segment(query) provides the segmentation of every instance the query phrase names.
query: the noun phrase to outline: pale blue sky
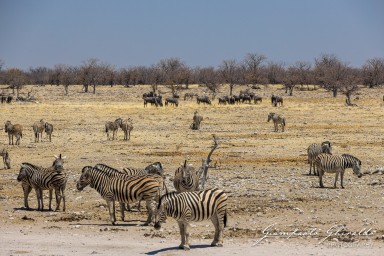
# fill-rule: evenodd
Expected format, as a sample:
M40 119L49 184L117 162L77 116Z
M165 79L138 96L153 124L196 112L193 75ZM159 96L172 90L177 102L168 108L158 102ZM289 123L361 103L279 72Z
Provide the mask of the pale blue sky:
M189 66L218 66L223 60L234 59L241 61L247 53L256 53L265 55L269 60L291 64L297 61L307 61L312 62L323 53L334 54L342 60L359 67L369 58L384 57L384 0L378 0L244 0L135 0L60 0L0 0L0 58L5 64L5 68L16 67L23 69L41 66L52 67L56 64L67 64L77 66L89 58L97 58L118 68L143 65L150 66L165 58L179 58Z

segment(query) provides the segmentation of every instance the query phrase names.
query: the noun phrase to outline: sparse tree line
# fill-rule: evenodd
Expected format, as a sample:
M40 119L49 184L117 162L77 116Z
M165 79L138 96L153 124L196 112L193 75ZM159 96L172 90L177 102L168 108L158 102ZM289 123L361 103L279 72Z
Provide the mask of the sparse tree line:
M181 60L177 58L162 59L156 64L149 66L139 66L117 69L112 65L101 62L95 58L88 59L79 66L71 66L63 64L56 65L52 68L42 67L31 68L26 71L16 68L3 69L4 62L0 61L0 83L8 85L14 95L19 96L19 90L26 84L63 86L66 96L71 85L83 84L83 91L95 93L97 86L112 86L119 84L129 87L137 85L150 84L155 93L158 85L164 85L171 89L174 94L182 88L188 88L190 84L198 84L205 87L212 95L216 95L221 85L228 84L230 89L229 95L232 96L234 87L238 85L249 85L256 89L258 85L275 84L284 84L287 94L292 95L294 88L309 89L309 85L314 85L310 88L315 89L315 85L330 90L335 98L339 92L347 96L347 103L351 103L349 98L357 89L357 85L364 85L370 88L384 86L384 58L375 58L369 59L359 68L351 66L334 55L324 54L314 59L314 63L300 61L288 66L282 63L267 60L266 56L254 53L248 53L241 62L234 59L225 60L217 67L189 67Z

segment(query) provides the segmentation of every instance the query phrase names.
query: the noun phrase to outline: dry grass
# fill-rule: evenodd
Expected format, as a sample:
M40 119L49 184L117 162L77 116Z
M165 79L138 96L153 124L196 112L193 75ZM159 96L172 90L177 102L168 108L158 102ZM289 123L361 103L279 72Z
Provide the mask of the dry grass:
M333 142L334 153L349 153L362 159L364 172L383 167L383 125L384 115L382 97L384 89L361 89L357 107L345 107L343 95L333 99L330 93L322 90L312 91L295 91L292 97L285 96L284 91L272 86L255 91L259 95L263 96L263 103L255 105L246 104L231 106L219 106L216 100L212 106L197 105L195 101L181 101L179 107L144 108L140 95L150 90L148 86L138 86L134 88L112 87L98 87L96 95L81 93L81 86L70 87L70 95L65 97L63 88L54 86L36 87L29 86L24 91L32 90L40 103L14 103L0 106L2 120L24 125L24 133L20 146L9 146L6 134L1 135L3 146L9 151L13 169L1 171L0 189L1 211L3 223L7 224L24 222L20 218L25 215L25 211L17 209L23 206L22 189L15 179L20 162L29 162L48 167L53 161L53 155L63 154L67 156L66 168L70 178L67 188L67 213L61 213L54 218L55 224L68 222L74 214L83 211L82 216L76 215L74 221L97 221L105 223L108 217L103 201L98 194L89 188L80 194L75 188L75 183L83 166L103 163L119 168L127 166L142 167L156 161L162 162L168 177L172 177L175 169L186 159L196 166L201 164L201 158L206 157L212 144L212 133L220 137L220 145L211 158L219 167L210 170L208 185L224 188L230 195L229 207L231 228L227 235L252 238L270 223L302 227L315 226L325 229L335 223L344 223L357 228L367 223L377 230L384 230L383 212L383 175L366 175L360 180L347 171L345 182L346 189L319 189L317 177L307 176L306 150L309 144L326 140ZM130 141L123 141L123 133L119 130L116 141L108 141L104 129L104 122L114 120L119 117L132 117L134 126ZM55 125L51 144L44 136L43 143L34 143L32 124L42 118ZM287 119L286 132L273 133L273 123L267 123L268 112L282 113ZM195 109L204 116L200 132L189 129ZM269 97L272 93L284 96L284 107L271 107ZM46 213L28 212L30 219L43 220L47 217ZM132 220L145 220L145 213L131 213L128 218ZM324 184L330 187L333 183L334 175L326 175ZM30 206L36 208L35 195L31 192ZM170 223L169 227L172 235L177 233ZM191 90L200 93L202 89L195 86ZM205 226L198 224L196 229L205 230ZM160 88L163 93L171 94L166 88ZM228 92L228 88L222 88L222 95ZM235 233L234 227L244 231ZM9 213L17 217L10 220ZM304 210L301 215L295 208ZM368 185L375 181L380 185ZM255 231L249 231L249 224Z

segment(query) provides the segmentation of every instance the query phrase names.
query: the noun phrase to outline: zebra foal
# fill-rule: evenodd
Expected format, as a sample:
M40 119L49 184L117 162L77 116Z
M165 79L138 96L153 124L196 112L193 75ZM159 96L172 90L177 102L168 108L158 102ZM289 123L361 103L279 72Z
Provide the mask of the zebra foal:
M132 120L129 118L124 120L121 118L119 118L115 120L115 124L116 122L123 131L124 133L124 140L129 140L130 138L130 134L133 129L133 127Z
M357 158L351 155L347 154L337 155L333 155L321 153L317 156L315 160L315 164L318 170L320 187L324 188L322 178L325 172L331 173L335 173L334 188L337 188L337 182L339 174L341 179L341 188L344 188L343 183L344 173L346 168L352 168L354 173L360 178L362 177L362 173L360 172L361 166L361 161Z
M45 126L45 122L42 118L39 122L34 123L32 127L34 132L35 140L35 142L39 142L39 138L41 142L42 140L42 134L44 130Z
M197 192L185 192L179 193L173 192L165 194L160 198L155 219L155 229L161 229L161 223L164 223L168 216L176 219L178 223L180 232L181 240L180 249L188 250L190 249L189 236L189 223L194 222L203 221L209 219L213 222L215 229L215 234L211 246L223 246L223 231L227 223L227 196L223 190L215 189L210 189Z
M271 119L273 121L274 125L274 131L277 132L278 132L278 127L280 124L283 133L286 125L285 117L284 117L281 115L276 114L271 112L268 116L268 123Z
M51 136L53 132L53 125L47 122L46 122L44 126L44 129L46 133L49 138L50 143L51 141Z
M332 150L331 142L327 141L325 141L320 144L322 145L315 143L312 144L307 148L308 162L310 165L309 175L311 175L312 167L314 175L318 175L318 172L316 172L315 163L314 161L319 154L324 153L331 154Z

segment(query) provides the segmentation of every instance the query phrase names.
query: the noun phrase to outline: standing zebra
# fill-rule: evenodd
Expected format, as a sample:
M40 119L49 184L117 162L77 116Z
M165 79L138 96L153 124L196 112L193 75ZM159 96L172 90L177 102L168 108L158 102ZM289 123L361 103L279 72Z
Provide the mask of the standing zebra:
M39 137L41 142L42 140L42 134L44 130L45 126L45 122L42 118L39 122L34 123L32 127L33 127L34 134L35 138L35 142L39 142Z
M130 138L130 134L133 129L132 120L129 118L125 120L121 119L123 118L119 118L115 120L115 124L116 122L123 131L124 133L124 140L129 140Z
M44 128L45 126L45 131L47 135L48 137L49 135L49 140L51 143L51 136L53 132L53 125L47 122L46 121Z
M285 126L286 124L285 119L286 118L281 115L276 114L274 113L270 113L268 116L268 123L271 119L273 121L274 125L274 131L277 132L278 132L278 125L280 125L282 129L282 132L284 132Z
M107 134L107 140L109 140L110 139L109 132L112 131L112 140L114 140L115 136L117 133L119 126L119 125L116 121L114 122L110 122L110 121L105 123L105 131Z
M314 160L315 162L315 159L319 154L324 153L331 154L332 149L331 142L327 141L325 141L321 143L321 145L314 143L309 146L307 150L308 158L308 162L310 165L310 170L308 175L311 175L312 168L313 166L313 171L314 175L318 175L318 172L316 172L315 165Z
M12 124L11 121L7 121L5 124L5 132L8 133L9 140L9 144L10 146L12 141L12 145L14 145L13 138L14 135L16 138L16 145L20 145L20 138L22 138L22 131L23 127L19 124Z
M60 157L57 157L53 164L52 168L47 168L39 167L29 163L22 163L20 171L17 180L22 182L22 186L24 193L24 206L28 209L30 209L28 205L28 196L32 188L34 188L36 192L38 204L38 210L44 210L42 190L49 190L49 210L52 210L51 204L52 198L52 190L55 189L56 203L56 207L55 211L58 211L60 207L61 199L63 199L63 211L65 211L65 193L64 193L67 181L67 176L63 171L63 160L65 157L62 158L60 154Z
M163 170L162 166L160 162L156 162L152 164L151 164L143 169L129 167L123 168L123 171L120 171L109 166L104 164L99 164L95 165L95 168L114 176L115 177L125 177L125 175L132 176L142 176L146 175L155 174L160 176L163 177ZM163 188L164 188L167 194L168 191L165 182L164 178L161 180L163 184ZM139 200L138 205L138 209L140 212L140 206L141 200ZM127 205L128 211L131 211L130 205L128 203ZM157 178L157 175L153 177Z
M343 180L344 174L346 168L352 168L354 173L361 179L362 175L360 171L361 167L361 161L357 158L351 155L347 154L337 155L333 155L321 153L317 156L315 160L315 164L318 170L319 174L319 179L320 187L323 188L322 178L325 172L335 173L334 189L336 186L339 173L341 178L341 188L344 188L343 184Z
M189 222L196 221L201 221L211 219L215 228L215 233L214 238L211 244L213 246L223 246L223 231L227 223L227 196L223 190L215 189L210 189L197 192L185 192L179 193L173 192L163 195L160 199L155 220L155 229L161 229L161 223L164 223L168 215L169 216L175 218L177 221L179 226L181 239L180 249L188 250L190 249L189 236Z
M196 171L194 167L190 164L187 165L187 160L185 160L184 165L175 170L175 175L173 183L175 188L177 192L188 192L195 191L199 190L199 178L198 171Z
M10 169L11 167L11 159L10 159L8 151L4 148L0 153L0 156L4 157L3 158L4 169Z
M200 129L200 125L203 119L203 117L197 112L199 111L195 111L194 114L193 118L193 122L190 127L193 130L198 130Z
M106 201L108 205L110 220L114 226L116 222L115 209L115 201L126 203L133 203L140 200L145 200L147 204L148 214L148 218L144 225L147 225L152 222L155 209L153 207L153 203L160 197L160 181L161 177L156 175L136 176L121 176L117 177L110 175L95 168L83 168L81 176L77 183L77 189L80 191L84 189L88 185L96 190Z

